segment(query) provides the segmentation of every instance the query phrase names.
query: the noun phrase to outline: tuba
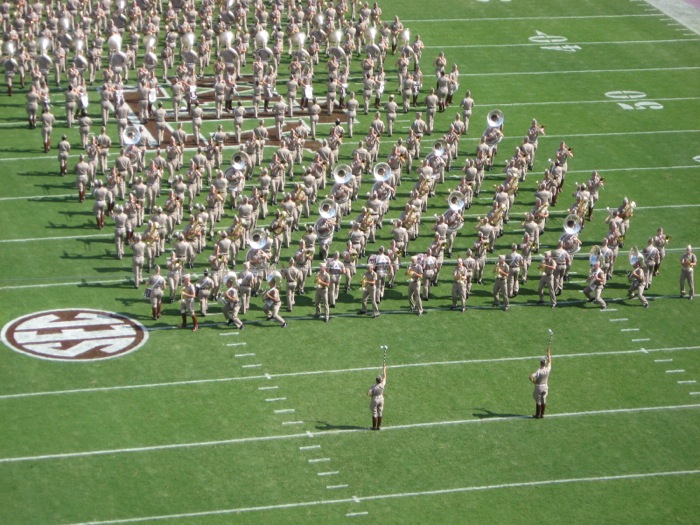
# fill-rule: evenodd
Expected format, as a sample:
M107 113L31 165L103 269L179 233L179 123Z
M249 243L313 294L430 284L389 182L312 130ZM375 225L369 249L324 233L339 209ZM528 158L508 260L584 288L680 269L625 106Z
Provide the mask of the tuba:
M566 234L573 235L579 233L581 229L582 225L582 220L580 216L576 214L571 214L566 217L564 224L564 231Z
M504 122L504 116L503 112L499 109L494 109L488 113L487 118L487 125L490 127L497 128L501 126Z
M350 165L344 164L338 164L333 170L333 176L337 184L347 184L353 177Z
M139 143L141 139L141 134L136 126L127 126L124 130L121 137L122 144L125 146L131 146Z
M282 280L282 276L280 272L278 270L274 270L269 273L267 277L267 281L271 288L274 284L274 286L278 286L280 285Z
M465 205L465 197L461 192L457 191L452 191L449 195L447 199L448 205L450 209L456 212L461 212Z
M446 150L446 146L445 142L441 140L437 140L434 144L433 149L429 156L439 157L443 157L445 154Z
M391 168L388 163L381 162L374 165L373 174L375 181L380 182L387 182L392 176L392 172Z
M251 231L250 236L248 240L248 244L251 248L256 249L263 249L267 244L268 239L268 235L267 231L263 228L257 228Z
M319 205L319 213L323 219L333 219L337 214L337 205L334 200L330 199L324 199Z
M644 256L636 246L632 246L629 251L628 258L630 265L634 267L638 262L641 262L643 267L645 266L644 262L645 260Z
M232 156L231 165L234 170L240 171L244 173L248 170L248 163L247 158L243 156L239 151Z
M117 33L113 33L109 38L107 43L109 51L112 53L116 53L121 51L122 39L121 35Z

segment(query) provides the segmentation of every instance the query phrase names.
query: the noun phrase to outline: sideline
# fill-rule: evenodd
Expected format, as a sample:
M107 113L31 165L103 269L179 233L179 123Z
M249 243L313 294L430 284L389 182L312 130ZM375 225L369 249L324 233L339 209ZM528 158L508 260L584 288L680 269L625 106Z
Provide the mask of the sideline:
M680 0L645 0L646 3L654 7L669 17L680 23L687 28L700 36L700 14L697 9L688 3Z

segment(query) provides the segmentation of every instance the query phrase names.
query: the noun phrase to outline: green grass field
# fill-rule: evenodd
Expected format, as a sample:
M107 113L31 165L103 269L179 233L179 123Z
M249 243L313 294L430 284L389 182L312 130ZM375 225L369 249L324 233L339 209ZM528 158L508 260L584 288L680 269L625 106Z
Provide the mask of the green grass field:
M461 69L459 100L469 88L477 101L468 136L461 141L458 168L473 154L490 110L500 108L505 114L505 135L496 162L458 235L454 254L420 318L409 312L404 272L382 302L380 319L360 316L359 276L350 293L342 293L329 323L314 319L313 290L298 298L285 330L264 320L261 299L254 299L241 333L225 325L219 304L213 304L199 331L179 330L179 304L164 303L162 319L151 320L149 304L131 280L131 254L116 260L111 220L103 231L96 230L90 201L78 203L72 171L80 151L78 129L66 129L61 90L52 85L55 115L54 146L65 132L73 144L67 178L58 177L57 150L43 154L40 131L26 125L24 89L0 96L0 154L4 183L0 192L0 256L4 271L0 279L0 327L33 312L78 308L112 311L144 324L149 339L138 351L103 361L68 362L33 358L2 345L0 360L0 524L155 523L401 523L698 523L700 380L698 302L679 299L679 259L686 245L700 245L700 95L700 37L642 1L444 0L437 9L426 3L383 0L384 20L396 15L427 44L422 63L426 89L435 81L431 64L441 49ZM581 233L583 245L556 309L537 305L538 261L533 263L528 281L506 312L492 306L493 259L522 238L521 218L534 204L535 185L562 139L575 149L563 191L542 239L543 246L555 246L575 187L597 169L607 181L593 218ZM486 213L510 152L520 144L533 116L546 126L534 169L523 183L504 233L490 256L483 285L475 285L465 313L451 310L451 265L474 243L476 217ZM613 280L605 287L606 311L586 303L582 292L588 272L588 251L606 235L606 207L616 208L625 196L638 204ZM660 225L672 238L661 273L646 294L651 308L627 298L627 248L644 245ZM530 376L546 346L548 327L555 331L550 395L545 420L534 420ZM367 392L382 364L381 345L389 345L386 414L381 432L371 432ZM454 168L431 201L412 253L426 249L432 236L433 213L442 213L461 173ZM353 138L344 141L340 160L347 162L372 119L360 114ZM397 218L417 177L408 174L386 218ZM458 109L455 104L438 115L433 141L446 132ZM381 160L415 116L399 115L398 134L383 139ZM397 92L395 57L387 57L387 93ZM97 87L90 89L92 128L99 128ZM353 59L351 87L360 92L359 59ZM369 252L392 239L386 226ZM335 235L333 249L343 249L348 229ZM203 272L211 243L192 272ZM620 91L638 92L635 99L612 98ZM117 126L113 118L107 128L116 143ZM318 83L325 84L325 70L319 65ZM230 225L230 209L219 228Z

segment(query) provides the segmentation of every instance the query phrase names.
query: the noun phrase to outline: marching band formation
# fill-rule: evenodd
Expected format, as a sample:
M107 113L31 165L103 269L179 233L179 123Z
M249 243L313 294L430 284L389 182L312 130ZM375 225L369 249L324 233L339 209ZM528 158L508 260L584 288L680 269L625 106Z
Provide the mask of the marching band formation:
M452 281L451 308L465 311L473 286L485 286L487 260L511 220L511 211L532 169L545 127L534 119L500 175L493 174L505 131L503 111L491 110L473 156L466 156L463 140L468 134L475 104L470 90L457 102L460 71L440 52L434 61L434 87L427 88L422 70L424 45L419 35L412 37L398 16L386 20L377 2L309 0L178 0L94 1L5 2L0 5L3 27L3 61L8 95L13 96L15 77L26 93L29 127L36 128L38 111L45 153L50 151L54 124L49 84L60 86L66 76L65 104L66 126L78 125L82 150L74 169L80 203L91 193L97 227L102 230L108 217L114 221L117 259L131 247L135 287L145 282L154 320L160 318L163 297L180 301L183 328L189 315L197 330L196 300L207 316L209 299L221 301L227 322L241 329L253 297L262 297L265 316L287 327L279 312L284 294L289 313L295 308L295 297L315 288L315 316L328 322L341 290L349 292L360 271L361 313L378 317L385 290L399 285L405 272L410 310L420 316L435 287L443 280ZM561 141L536 187L534 205L521 222L523 237L493 261L493 305L507 309L531 276L532 261L537 256L539 302L547 289L552 308L565 285L586 222L591 220L605 180L596 172L575 188L562 233L552 249L539 250L552 210L562 195L573 148ZM637 204L625 198L617 208L607 211L608 234L589 254L590 272L584 294L604 309L603 290L612 276ZM642 249L630 248L629 294L649 306L644 294L660 271L670 239L660 227ZM468 239L465 214L480 196L491 193L483 184L487 174L496 180L491 207L473 221L476 237ZM693 270L697 260L689 245L681 259L680 295L694 296ZM88 91L99 75L101 133L93 135ZM447 132L430 145L424 144L435 131L436 113L458 108ZM71 145L64 134L58 145L60 175L68 174ZM356 133L361 112L366 134L351 151L346 140ZM400 111L416 113L407 129L397 124ZM216 132L206 134L201 128L210 118L221 122ZM437 193L447 193L446 210L435 213ZM119 147L115 149L107 128L115 118ZM444 187L461 169L454 191ZM206 269L195 282L190 272L203 265ZM427 249L413 249L424 244L425 230L431 231ZM184 130L183 115L191 122L191 134ZM380 234L387 242L373 250ZM160 275L163 256L168 275ZM330 123L327 136L319 130ZM230 166L223 158L231 151Z

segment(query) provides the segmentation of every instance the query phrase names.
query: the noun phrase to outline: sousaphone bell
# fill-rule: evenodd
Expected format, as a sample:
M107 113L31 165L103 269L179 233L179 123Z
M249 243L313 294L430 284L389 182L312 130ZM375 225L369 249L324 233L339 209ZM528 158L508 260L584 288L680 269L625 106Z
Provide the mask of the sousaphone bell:
M331 199L325 199L319 203L319 215L325 219L333 219L337 214L337 204Z
M263 249L267 245L268 239L268 235L267 231L263 228L257 228L251 231L248 241L249 246L254 249Z
M138 128L130 125L125 128L122 134L121 139L123 146L129 146L134 145L140 142L141 138L141 134Z
M353 176L350 165L345 164L338 164L333 170L333 176L337 184L346 184L352 180Z
M373 169L373 176L376 182L385 182L389 180L392 176L392 170L389 164L384 162L379 162L381 163L376 163Z

